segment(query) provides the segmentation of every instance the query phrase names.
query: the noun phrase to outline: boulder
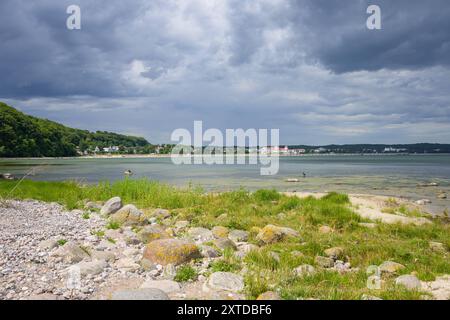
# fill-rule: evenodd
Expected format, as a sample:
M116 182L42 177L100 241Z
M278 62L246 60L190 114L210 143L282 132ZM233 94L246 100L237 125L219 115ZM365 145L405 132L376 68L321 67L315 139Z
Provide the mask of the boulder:
M380 298L375 296L364 294L361 296L361 300L384 300Z
M249 236L249 232L241 230L233 230L229 233L228 238L231 240L237 243L238 242L244 242L248 241Z
M91 275L96 275L102 273L104 269L108 266L107 262L103 260L92 260L94 261L83 262L85 261L81 262L71 267L74 267L79 268L80 273L82 276Z
M432 251L440 253L445 253L447 251L445 246L444 244L439 242L435 242L431 241L430 243L429 241L429 246Z
M122 202L120 197L113 197L106 202L101 209L100 212L103 215L109 215L114 213L118 211L122 206Z
M193 227L195 228L190 228L188 231L188 236L192 239L199 242L205 242L214 240L214 236L211 230L205 228L199 227Z
M218 290L222 290L234 292L241 292L244 288L244 281L242 276L233 273L227 272L214 272L209 278L207 282L207 286L212 289Z
M174 226L176 230L180 230L185 228L189 225L189 221L183 220L179 220L181 221L177 221Z
M301 277L314 275L316 271L314 267L310 265L306 264L302 265L300 265L300 266L294 269L294 273L297 277Z
M44 240L39 243L39 248L43 250L51 250L57 247L58 247L58 242L56 240L48 239L49 240Z
M332 268L334 265L334 261L332 258L320 256L317 256L315 259L315 263L319 266L323 268Z
M142 242L146 243L150 243L152 241L162 239L166 239L171 238L169 234L166 232L164 228L159 225L154 224L156 225L149 225L144 227L138 234L138 236Z
M229 232L228 228L221 226L215 226L214 228L213 226L212 232L214 236L214 237L219 238L227 238L229 233Z
M395 262L389 261L384 261L379 267L379 271L383 274L394 274L401 270L405 268L405 266L401 264Z
M103 260L109 262L114 262L116 258L115 254L113 252L107 251L106 251L93 250L89 252L92 259L95 260Z
M396 285L405 287L406 289L411 290L420 290L421 288L421 283L419 279L416 276L412 275L403 275L396 278L395 283Z
M331 248L324 250L325 255L335 260L342 256L344 252L344 249L340 247L334 247L332 248Z
M217 250L210 246L202 245L200 248L201 253L202 257L207 258L215 258L220 256L220 254Z
M201 257L198 247L193 243L187 241L175 239L162 239L150 242L145 248L143 258L155 263L163 265L172 264L177 265L182 264L188 262L193 259Z
M113 214L111 216L111 221L118 223L122 225L127 226L138 225L142 223L144 219L143 213L137 208L133 205L132 204L128 204L123 207Z
M259 295L256 300L281 300L281 298L276 292L272 291L268 291Z
M284 240L288 238L297 237L299 236L299 233L295 230L285 227L280 227L272 225L267 225L259 232L256 238L257 241L262 244L269 244L279 242Z
M54 252L54 256L57 256L62 258L65 263L71 263L69 264L77 263L85 259L89 258L89 254L77 244L72 242L68 242L63 245L63 246L59 248Z
M171 280L147 280L142 284L140 288L142 289L153 288L161 290L166 293L168 294L176 292L178 292L182 289L179 283Z
M165 292L159 289L151 288L144 288L146 289L123 290L119 290L114 292L111 297L111 300L169 300L169 298Z
M166 210L167 209L163 209L157 208L159 209L155 209L152 214L153 217L163 220L170 217L171 216L170 211Z
M225 238L219 238L214 241L214 245L218 248L224 250L229 249L236 250L237 248L234 242L229 239Z
M126 258L119 259L116 263L116 266L119 270L127 272L133 272L138 270L142 267L140 265L136 263L134 259L130 257L126 257Z
M103 204L99 202L89 201L84 205L85 209L92 210L101 210L101 209L103 205Z
M447 194L445 193L441 193L437 195L437 198L440 199L447 199Z

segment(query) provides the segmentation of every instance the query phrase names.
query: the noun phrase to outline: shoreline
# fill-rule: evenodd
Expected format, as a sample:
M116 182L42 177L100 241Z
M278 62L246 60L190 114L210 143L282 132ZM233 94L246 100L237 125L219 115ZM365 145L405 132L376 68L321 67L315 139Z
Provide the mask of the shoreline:
M140 155L95 155L83 156L61 157L18 157L8 158L0 157L0 161L5 161L12 160L10 161L25 160L64 160L87 159L128 159L163 158L171 158L171 154L144 154ZM273 157L277 156L281 158L285 158L314 157L318 157L341 156L343 157L348 156L395 156L450 156L450 153L341 153L331 153L327 154L308 154L290 155L280 154L264 155ZM240 156L259 156L259 154L247 154L245 155L237 155ZM192 155L195 156L203 156L201 155Z

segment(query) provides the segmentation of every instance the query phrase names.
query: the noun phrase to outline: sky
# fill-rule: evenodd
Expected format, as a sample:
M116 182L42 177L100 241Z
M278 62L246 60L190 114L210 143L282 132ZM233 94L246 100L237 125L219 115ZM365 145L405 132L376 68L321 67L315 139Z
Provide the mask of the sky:
M139 0L35 0L0 0L0 100L29 114L50 119L72 127L91 130L104 130L146 137L151 143L169 143L172 131L181 127L192 130L194 120L202 120L204 128L235 129L279 129L281 144L407 143L426 142L450 143L450 6L447 0ZM68 30L66 8L73 3L81 8L81 30ZM381 10L381 30L369 30L366 25L368 5L378 5Z

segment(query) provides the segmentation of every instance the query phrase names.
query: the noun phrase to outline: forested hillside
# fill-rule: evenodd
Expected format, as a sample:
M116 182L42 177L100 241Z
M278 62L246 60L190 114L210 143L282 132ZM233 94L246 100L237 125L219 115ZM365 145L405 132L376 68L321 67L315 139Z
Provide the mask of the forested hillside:
M52 121L29 116L5 104L0 102L0 157L55 157L76 156L78 152L82 152L99 148L114 146L119 146L122 151L149 149L150 143L144 138L122 135L114 133L100 131L94 132L70 128Z

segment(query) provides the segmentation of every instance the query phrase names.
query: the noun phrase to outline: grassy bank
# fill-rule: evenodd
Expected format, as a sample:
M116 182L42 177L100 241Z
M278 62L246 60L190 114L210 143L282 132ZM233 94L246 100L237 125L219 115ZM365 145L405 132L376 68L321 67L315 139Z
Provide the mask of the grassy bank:
M392 279L388 279L382 290L368 290L366 284L367 279L366 268L371 265L378 265L387 259L407 266L400 274L415 272L422 281L429 281L442 274L450 274L448 251L450 244L450 226L438 221L422 226L414 226L377 224L375 228L367 228L360 225L363 220L352 210L347 195L332 193L320 199L289 197L272 190L262 190L252 193L242 190L218 194L206 194L200 189L194 188L180 189L147 180L123 180L113 184L81 185L71 182L42 182L24 181L11 193L15 182L0 181L0 196L4 198L31 199L61 203L70 209L82 207L85 200L104 201L114 196L120 196L125 203L132 203L143 209L158 208L170 209L174 220L189 220L193 226L212 227L219 226L250 231L250 241L255 243L256 229L271 224L293 228L300 233L300 237L283 242L264 246L257 252L252 252L242 262L228 252L224 253L223 258L211 266L212 271L227 271L238 272L245 267L246 294L250 298L256 298L260 293L270 290L279 290L283 298L290 299L307 298L330 299L360 299L363 294L375 295L385 299L417 299L423 294L415 291L407 291L395 286ZM292 276L292 270L302 264L315 265L315 256L324 255L324 250L331 247L343 247L344 259L351 262L352 267L359 268L358 272L342 274L329 271L320 271L314 275L301 278ZM447 253L431 251L429 245L430 241L444 243ZM317 231L322 226L330 226L336 232L324 234ZM274 252L279 256L279 260L274 258Z

